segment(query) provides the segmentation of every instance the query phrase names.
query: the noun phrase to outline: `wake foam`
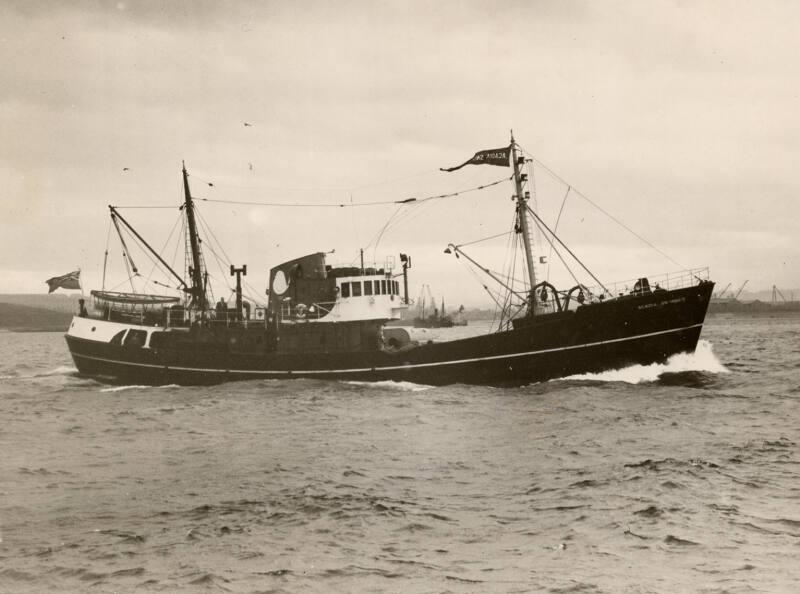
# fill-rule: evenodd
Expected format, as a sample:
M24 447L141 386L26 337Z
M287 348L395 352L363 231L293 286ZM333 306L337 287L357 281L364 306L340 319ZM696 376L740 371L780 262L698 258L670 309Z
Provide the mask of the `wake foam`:
M78 369L73 366L58 366L60 367L45 371L36 371L32 373L21 373L17 372L12 374L0 375L0 379L34 380L39 378L43 378L63 376L73 376L78 374ZM24 368L28 366L20 366Z
M147 389L153 386L141 385L124 385L122 386L117 386L104 388L99 391L102 393L109 393L120 392L133 389Z
M364 381L346 381L345 384L350 385L369 387L394 389L394 390L415 392L427 390L433 388L433 386L404 381L383 380L385 381L368 382Z
M31 377L46 377L50 376L71 375L78 373L78 369L73 366L60 366L52 370L35 374L35 375Z
M700 340L694 353L681 353L673 355L665 364L635 365L621 369L605 371L598 373L579 374L562 378L564 380L622 382L634 384L658 381L662 374L675 374L689 372L701 372L717 374L722 373L729 373L728 369L722 364L713 352L713 346L708 340Z

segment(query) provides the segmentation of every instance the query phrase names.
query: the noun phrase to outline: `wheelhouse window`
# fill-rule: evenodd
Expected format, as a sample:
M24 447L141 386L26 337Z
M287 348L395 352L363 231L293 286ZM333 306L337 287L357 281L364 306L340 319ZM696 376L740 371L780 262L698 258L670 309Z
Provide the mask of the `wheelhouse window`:
M153 332L150 338L150 347L155 349L163 347L167 343L168 332Z
M364 294L368 296L369 296L373 294L373 288L372 281L365 281L364 284Z
M144 347L147 339L147 331L138 330L130 329L128 333L123 342L123 346L130 347Z
M110 341L109 340L109 344L117 346L121 346L122 344L123 337L127 331L127 329L121 331L114 335Z
M362 290L361 281L357 281L355 282L351 282L352 288L352 294L354 297L358 297L362 295Z
M381 285L381 294L385 295L388 294L387 291L387 284L386 280L382 280L380 281Z
M341 284L341 296L345 298L350 297L350 282L346 282Z
M376 295L380 295L381 294L380 289L380 281L376 280L372 282L374 282L374 292Z

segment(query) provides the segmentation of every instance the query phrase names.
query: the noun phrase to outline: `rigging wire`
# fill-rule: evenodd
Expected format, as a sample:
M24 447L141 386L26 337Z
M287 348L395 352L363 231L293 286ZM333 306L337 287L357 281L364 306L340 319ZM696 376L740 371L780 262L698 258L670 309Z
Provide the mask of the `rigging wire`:
M117 221L116 217L112 215L112 221L115 227L123 249L123 261L125 265L132 292L136 292L133 280L134 275L138 275L138 270L134 262L126 243L122 232Z
M400 201L400 206L389 218L383 227L370 242L363 248L368 250L374 241L373 258L380 241L389 230L404 224L410 223L413 220L423 215L426 211L426 204L430 205L433 201L456 196L460 194L489 188L504 182L511 178L504 178L488 184L485 184L472 189L455 193L434 196L414 201ZM403 208L406 206L421 206L421 208Z
M112 205L114 209L118 210L125 209L171 209L180 210L180 206L149 205L126 205L120 206Z
M455 247L460 248L467 246L494 239L507 235L511 235L512 231L508 231L500 233L491 236L476 240L456 245Z
M495 303L498 308L500 305L497 299L488 286L478 275L474 268L466 262L462 261L460 258L457 260L461 261L462 266L471 274L487 293L490 297Z
M226 200L209 198L193 197L197 201L238 205L257 206L280 207L317 208L329 208L362 207L387 205L396 204L421 204L429 201L457 197L463 194L469 193L486 189L507 181L512 178L508 177L503 178L490 183L454 192L444 194L427 196L422 198L413 197L397 200L389 200L369 202L333 203L322 204L318 203L296 203L266 202L235 200Z
M410 205L401 205L401 209L399 214L395 220L389 225L384 233L401 225L405 225L427 213L433 204L429 202L421 203L420 204L412 203L413 206L418 206L418 208L403 208Z
M210 242L203 242L204 247L211 253L221 273L222 283L229 291L233 290L229 283L223 266L223 262L229 265L231 262L220 245L220 249L223 253L224 258L219 255L215 249L213 243L209 241ZM214 237L210 233L207 225L202 217L198 217L199 226L208 237ZM207 266L205 266L206 273L211 279L218 280L209 271Z
M201 222L208 237L212 239L220 249L224 257L229 265L232 261L232 260L227 254L219 241L211 229L198 209L195 208L195 212Z
M514 233L509 239L509 246L507 251L506 260L503 267L508 271L505 277L506 283L514 290L516 287L512 280L516 271L516 259L518 240L518 236ZM500 319L498 323L498 329L503 327L507 320L507 313L509 310L513 292L512 290L506 290L500 314Z
M112 222L109 220L107 231L107 236L105 249L103 271L101 289L105 290L106 275L109 250L109 247Z
M583 263L557 235L555 235L538 215L527 206L526 210L531 213L536 220L550 233L555 240L559 242L570 255L598 284L606 293L611 294L603 284Z
M152 279L153 274L157 270L163 274L165 273L157 260L150 258L153 265L145 282L147 283L152 282L163 287L174 288L170 285L163 284ZM168 235L161 249L161 254L165 251L174 234L179 222L181 222L183 218L181 214L179 214Z
M516 273L516 259L518 239L518 234L514 233L517 215L516 209L512 215L511 227L512 231L508 237L505 258L502 269L509 272L497 273L498 277L505 278L506 284L511 288L505 294L500 312L500 318L498 322L498 330L502 327L506 318L506 312L512 297L513 289L515 289L516 281L514 277Z
M529 176L530 182L529 184L534 210L538 211L539 209L536 174L537 173L533 167L531 162L526 162L526 170ZM541 238L535 233L531 240L537 245L531 247L538 253L543 253L543 248Z
M171 266L174 270L175 266L176 268L175 263L178 257L178 252L181 246L180 238L184 236L185 232L186 224L186 219L182 216L178 216L181 223L181 227L180 231L178 235L178 240L176 241L175 248L171 262ZM184 286L189 286L185 284L185 279L184 278Z
M541 232L545 239L549 243L551 250L551 255L554 251L565 268L572 278L576 283L580 283L580 281L570 267L560 252L555 246L555 244L550 236L546 232L538 220L534 219L535 223ZM549 281L549 274L548 276L548 283ZM549 273L549 266L548 271Z
M373 256L373 260L375 260L376 256L377 249L380 241L385 233L389 227L392 221L403 209L404 205L399 205L392 215L388 218L385 224L380 229L377 233L363 249L368 249L374 241Z
M561 217L565 207L567 199L571 190L571 186L568 185L566 192L562 200L561 206L558 213L556 221L554 225L554 232L557 232ZM550 247L550 252L548 256L548 263L552 255L554 248L552 241L549 241ZM549 282L550 274L550 267L548 264L548 268L546 280Z
M151 282L152 273L157 269L162 272L164 271L159 266L159 264L150 253L143 249L138 238L136 238L126 227L125 231L134 242L133 245L135 245L144 256L150 261L153 266L148 277L146 278L140 273L138 269L133 263L132 255L123 240L123 243L127 252L126 257L126 263L129 260L133 266L133 273L129 278L131 285L132 292L137 293L137 291L133 283L133 278L137 278L141 279L142 285L144 287Z
M203 245L207 247L214 257L223 279L222 283L229 290L229 295L235 293L235 288L229 280L230 277L226 274L224 266L231 266L232 260L225 251L223 246L211 229L202 214L196 208L195 212L202 227L203 231L211 241L203 242ZM255 298L251 294L243 292L243 296L259 305L259 299ZM256 294L259 293L244 279L243 284ZM223 255L221 256L216 252L215 245Z
M266 303L263 301L261 299L259 291L252 286L247 280L243 280L243 285L245 285L249 292L242 294L245 296L257 306L260 307L265 307ZM259 297L255 297L256 294Z
M686 270L687 268L675 260L625 224L613 215L604 209L582 192L572 186L546 165L522 147L518 147L534 162L540 166L554 178L566 186L571 187L576 194L631 234L638 239L680 268Z
M195 197L195 201L240 205L312 208L310 207L331 208L374 206L397 204L397 208L382 227L363 249L369 249L374 243L373 256L373 261L379 244L381 240L389 230L404 222L407 222L421 215L424 209L406 209L405 206L422 206L433 201L456 197L464 194L491 188L512 178L505 177L493 182L453 192L428 196L421 198L412 197L398 200L357 203L352 201L352 193L350 204L344 203L328 204L306 203L287 203L232 200L224 200L211 198ZM197 209L198 217L202 222L206 235L215 241L225 259L230 262L229 257L209 226ZM148 208L171 209L177 207L171 206L127 205L114 208L144 209ZM213 188L215 184L207 181L195 175L194 178ZM219 263L221 259L210 243L209 247ZM357 188L366 188L380 183L357 186ZM227 286L230 290L230 285L226 282Z

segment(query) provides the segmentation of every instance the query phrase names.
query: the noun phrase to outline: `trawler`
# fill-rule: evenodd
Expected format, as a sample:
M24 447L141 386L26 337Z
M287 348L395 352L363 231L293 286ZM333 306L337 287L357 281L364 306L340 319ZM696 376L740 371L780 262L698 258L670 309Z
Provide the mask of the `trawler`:
M453 171L470 163L511 167L516 217L513 231L525 250L525 271L522 286L479 267L506 290L507 300L497 302L502 315L496 329L483 335L440 341L415 342L404 329L385 326L409 308L407 258L401 253L402 273L391 267L335 266L328 263L325 252L311 253L273 267L269 273L266 305L252 304L243 298L241 279L247 268L231 266L231 276L237 276L234 306L209 298L208 278L187 170L183 167L183 202L180 208L185 219L188 264L180 275L159 255L113 206L109 206L113 225L139 240L170 274L177 296L101 290L92 291L92 311L83 310L73 318L65 337L79 374L114 383L157 384L211 384L239 380L311 378L324 380L403 381L434 385L452 384L519 385L577 374L666 361L672 354L695 351L714 285L706 269L685 271L657 280L640 276L624 292L601 284L592 289L581 283L562 291L546 280L537 282L531 236L534 223L546 234L550 245L575 256L530 206L529 177L523 170L526 160L512 136L508 147L479 152L463 165L444 171ZM473 263L463 246L450 244L445 251Z
M423 284L420 295L417 301L418 314L413 320L413 326L416 328L451 328L455 326L467 326L467 321L463 314L464 309L462 305L455 316L451 316L446 313L444 298L441 301L441 306L437 308L429 285Z

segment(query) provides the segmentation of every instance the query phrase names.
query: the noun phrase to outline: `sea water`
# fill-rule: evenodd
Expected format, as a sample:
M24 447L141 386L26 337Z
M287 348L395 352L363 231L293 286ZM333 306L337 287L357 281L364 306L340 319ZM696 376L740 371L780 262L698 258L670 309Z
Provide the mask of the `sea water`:
M549 592L553 593L800 592L800 318L709 318L696 354L677 356L665 365L637 367L508 389L461 385L434 387L395 382L255 381L200 388L105 385L77 377L61 334L0 334L0 592ZM417 337L446 338L451 330L417 332Z

